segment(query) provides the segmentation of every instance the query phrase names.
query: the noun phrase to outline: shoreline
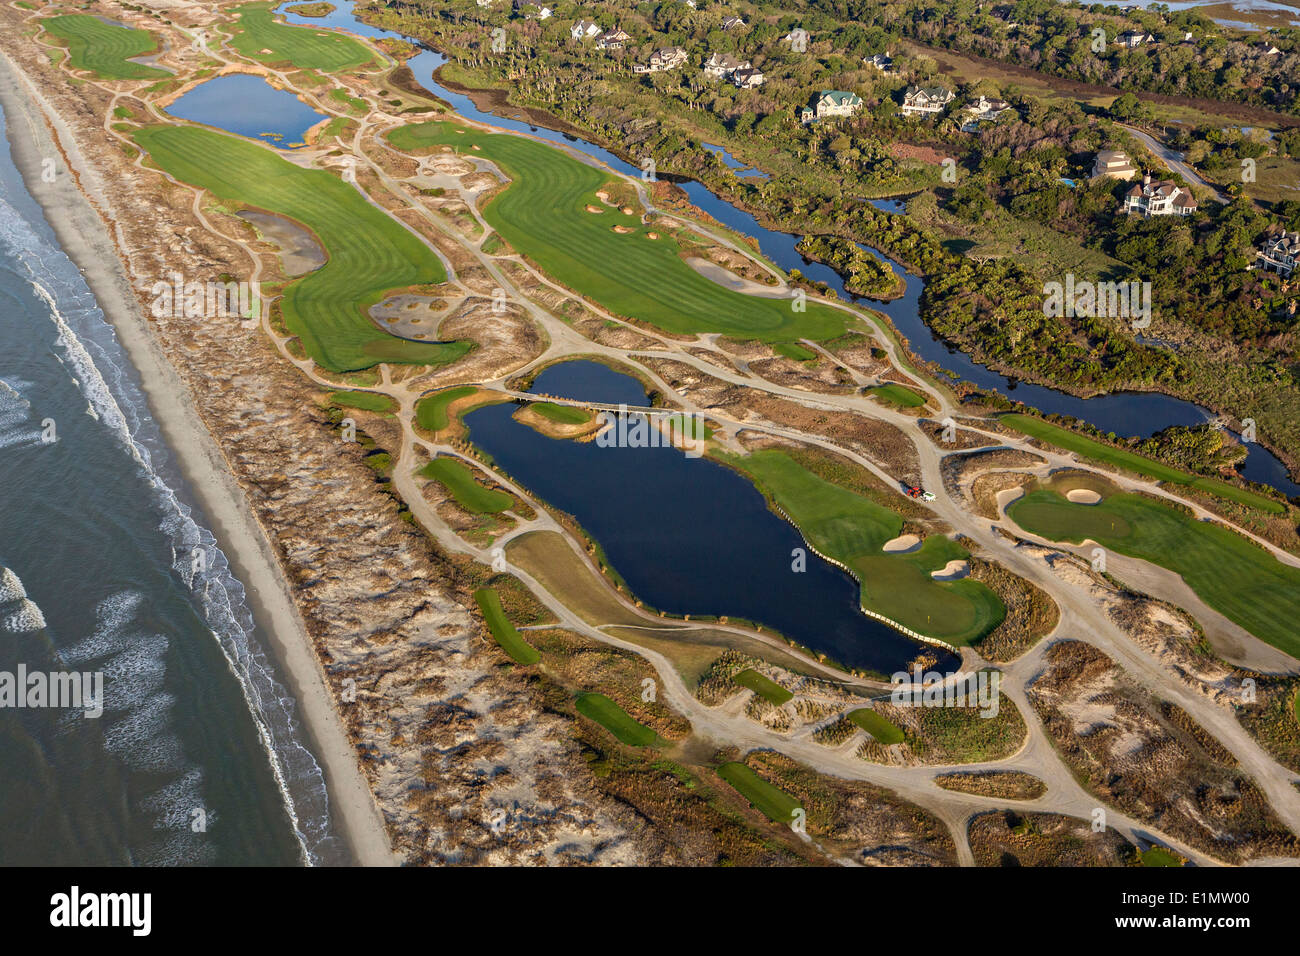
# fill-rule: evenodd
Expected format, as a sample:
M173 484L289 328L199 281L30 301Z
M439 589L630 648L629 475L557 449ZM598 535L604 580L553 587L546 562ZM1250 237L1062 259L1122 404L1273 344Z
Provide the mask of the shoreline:
M387 829L330 694L320 662L271 545L212 435L208 432L190 394L151 331L143 315L114 238L79 182L84 177L93 182L99 175L80 154L68 127L31 86L31 81L6 54L0 53L0 94L12 156L29 194L38 203L65 253L77 265L135 369L151 413L195 502L244 589L266 652L294 701L305 744L320 766L326 782L332 832L347 846L350 864L397 865ZM42 158L61 155L65 167L51 184L41 180Z

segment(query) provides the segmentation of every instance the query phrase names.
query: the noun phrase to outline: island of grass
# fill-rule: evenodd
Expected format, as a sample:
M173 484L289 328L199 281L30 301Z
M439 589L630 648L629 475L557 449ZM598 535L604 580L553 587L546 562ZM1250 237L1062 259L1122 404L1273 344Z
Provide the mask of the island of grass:
M70 67L90 71L106 79L137 80L165 78L171 75L166 70L129 61L134 58L151 54L159 49L156 39L147 31L106 22L94 16L82 14L69 14L42 19L41 24L49 34L62 40L67 47Z
M645 747L654 745L659 739L655 731L637 721L611 699L599 693L582 693L577 696L576 707L580 713L601 725L625 745L636 747Z
M885 385L868 389L867 394L887 404L902 408L917 408L925 405L925 398L911 389L896 383L890 383Z
M1094 504L1072 503L1055 491L1035 490L1012 503L1006 511L1009 517L1027 531L1053 541L1067 541L1080 544L1089 539L1110 550L1157 564L1179 575L1204 602L1267 643L1293 656L1300 656L1300 636L1295 629L1300 617L1300 569L1281 563L1261 547L1217 523L1200 521L1176 508L1144 496L1126 493L1111 495Z
M474 597L494 638L507 654L519 664L528 665L536 664L540 659L540 654L524 640L512 623L507 618L501 605L500 596L494 588L482 588L474 592Z
M904 739L903 731L877 712L869 708L859 708L847 713L847 719L869 734L881 744L888 745L902 743Z
M735 761L722 764L717 771L718 775L741 794L753 806L774 822L789 824L795 819L795 811L801 808L799 802L761 777L746 764Z
M972 579L936 580L932 573L969 558L969 552L956 542L940 534L926 537L919 548L909 552L883 553L882 545L901 534L904 519L896 512L819 477L778 450L762 450L746 456L722 455L718 457L746 475L793 520L816 550L848 567L860 580L863 606L919 633L953 646L972 644L993 630L1005 618L1006 610L992 589Z
M444 486L460 506L474 514L495 514L506 510L514 506L514 497L507 492L484 486L476 478L472 469L457 458L442 456L434 459L420 469L419 475L438 482Z
M273 14L276 2L246 4L235 8L239 20L230 43L241 55L264 63L290 63L299 68L335 72L359 67L370 63L373 57L369 50L356 39L334 31L319 31L309 27L291 25L277 21Z
M586 210L605 208L596 193L610 187L611 174L576 160L556 148L519 136L477 132L448 122L437 121L403 126L388 134L391 145L406 152L444 145L495 162L512 181L482 209L487 222L516 250L529 258L551 277L616 314L679 334L718 332L742 339L787 342L799 338L819 340L837 337L847 329L848 314L816 302L808 302L806 312L794 312L791 301L743 295L704 278L681 259L676 241L642 224L638 216L618 216L621 234L611 231L608 215L595 215ZM659 239L649 239L647 232L659 234Z
M358 191L327 171L299 168L263 146L226 134L192 126L152 126L135 131L133 138L158 166L178 180L204 189L222 201L246 204L290 219L309 229L327 255L325 265L286 284L280 303L286 328L300 339L307 355L323 368L335 372L355 371L386 362L440 366L462 358L473 346L472 342L422 343L401 339L379 329L364 311L395 290L443 282L448 278L438 257L403 225L366 201Z
M377 413L391 413L396 410L396 402L389 396L373 392L347 391L336 390L329 394L329 401L335 405Z
M1190 487L1267 513L1282 514L1286 510L1283 505L1266 497L1225 482L1192 474L1143 456L1108 445L1035 417L1018 413L1009 413L998 418L1001 423L1033 438L1092 460L1155 480Z
M561 425L584 425L590 422L592 415L591 411L575 406L558 404L549 402L532 403L529 407L544 418Z
M305 17L314 18L323 18L335 11L335 5L321 0L317 2L305 2L293 4L285 8L286 12Z
M734 675L732 681L741 686L749 689L774 705L781 706L793 699L793 693L754 670L747 668Z

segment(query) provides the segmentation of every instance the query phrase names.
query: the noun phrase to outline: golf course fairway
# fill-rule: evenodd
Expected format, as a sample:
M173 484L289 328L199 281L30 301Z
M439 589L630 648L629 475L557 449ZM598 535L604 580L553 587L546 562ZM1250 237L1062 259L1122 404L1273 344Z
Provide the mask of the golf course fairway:
M1072 503L1054 491L1036 490L1013 502L1006 514L1024 529L1049 540L1081 543L1088 539L1118 553L1149 561L1178 574L1205 603L1269 644L1294 656L1300 655L1300 636L1295 627L1300 618L1300 569L1281 563L1260 547L1217 523L1200 521L1163 504L1135 494L1114 494L1095 504Z
M75 69L87 70L108 79L153 79L171 76L168 72L148 65L130 62L130 58L147 55L159 48L156 39L147 31L108 23L94 16L82 14L70 14L45 19L40 22L48 33L65 41L68 52L70 66Z
M679 247L671 237L642 224L639 217L605 205L596 193L615 179L611 174L583 163L554 148L520 136L470 131L451 123L436 121L405 126L390 133L388 139L395 148L408 151L446 145L462 153L493 161L512 182L483 208L485 220L519 251L557 281L620 316L644 322L672 333L720 333L744 339L779 341L834 338L844 332L849 315L818 303L809 301L806 312L794 312L791 300L747 296L723 287L698 274L679 257Z
M154 126L138 130L133 137L158 166L178 180L204 189L222 201L245 204L295 220L313 232L328 256L325 265L286 284L280 303L287 329L299 337L308 355L321 367L336 372L360 370L385 362L440 366L460 358L473 347L470 342L426 343L401 339L378 328L363 311L393 290L445 282L447 275L438 257L411 232L370 203L352 186L326 171L299 168L265 147L239 138L198 127Z

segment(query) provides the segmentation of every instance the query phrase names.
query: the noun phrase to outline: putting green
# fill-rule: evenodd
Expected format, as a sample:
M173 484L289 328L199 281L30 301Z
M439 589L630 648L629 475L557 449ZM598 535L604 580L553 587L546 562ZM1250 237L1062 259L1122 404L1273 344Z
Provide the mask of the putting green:
M1217 523L1199 521L1161 503L1133 494L1115 494L1094 505L1071 503L1056 492L1038 490L1013 502L1006 513L1020 526L1049 540L1079 543L1091 538L1103 547L1165 567L1180 576L1204 602L1266 642L1294 656L1300 656L1300 638L1295 625L1300 619L1300 569L1281 563L1263 549Z
M745 669L734 675L732 679L734 683L753 691L761 697L778 706L782 705L791 700L794 696L792 692L757 672L751 669Z
M421 343L398 338L379 329L362 311L392 291L446 281L445 269L431 250L405 227L371 204L354 188L328 172L300 168L264 147L234 136L191 126L154 126L134 132L135 142L150 154L155 163L177 179L206 190L218 199L251 205L292 219L311 230L327 254L326 265L286 284L280 303L288 330L299 337L310 358L335 373L363 369L384 362L441 366L464 356L473 346L471 342Z
M677 243L661 232L642 225L639 218L604 205L596 193L612 181L610 174L578 161L555 148L519 136L471 131L450 123L438 121L405 126L389 134L390 143L403 151L448 144L458 151L495 162L512 181L483 208L485 219L518 251L528 257L552 278L617 314L682 334L717 332L741 338L789 342L794 338L827 339L844 334L848 315L815 302L807 303L807 312L793 312L791 301L741 295L706 279L681 260ZM599 215L587 211L586 206L605 210ZM629 231L615 233L613 225Z
M299 68L333 72L361 66L374 59L369 50L357 40L342 33L277 22L272 14L277 3L255 3L234 8L239 18L230 45L243 56L265 63L288 62Z
M727 762L717 769L719 776L746 798L751 804L774 822L788 824L795 820L795 811L800 808L800 803L784 791L769 783L743 762Z
M718 456L746 474L790 516L816 550L852 569L860 579L863 606L922 634L955 646L974 643L1003 621L1006 611L998 597L984 585L971 579L936 581L929 572L942 570L950 561L968 559L969 553L957 543L941 535L930 535L915 552L887 553L881 550L885 543L900 534L904 521L898 513L815 475L781 452L769 449L746 456Z
M476 386L458 386L419 399L415 408L417 424L422 428L432 432L438 432L449 427L448 407L456 400L472 394L476 391Z
M94 16L82 14L71 14L44 19L40 21L47 32L65 41L69 57L69 64L75 69L87 70L109 79L154 79L171 76L167 71L143 64L131 63L130 59L155 52L159 47L157 40L148 31L108 23Z
M911 408L920 407L925 404L925 398L911 389L895 383L869 389L868 394L887 404L903 408Z

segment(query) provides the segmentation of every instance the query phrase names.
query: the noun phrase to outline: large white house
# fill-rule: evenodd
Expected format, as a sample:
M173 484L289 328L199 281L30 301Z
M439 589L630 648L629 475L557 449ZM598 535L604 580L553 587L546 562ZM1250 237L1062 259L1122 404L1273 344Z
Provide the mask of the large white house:
M728 53L713 53L703 65L703 70L706 75L715 78L727 77L739 69L751 67L750 61L742 61Z
M763 72L746 65L733 71L731 77L732 81L739 89L753 89L762 85L766 81Z
M1266 233L1260 248L1257 252L1257 259L1263 269L1271 269L1283 276L1289 278L1300 264L1300 232L1290 233L1278 226L1274 226Z
M902 109L903 115L937 115L956 97L953 92L942 87L920 87L916 85L911 85L905 91Z
M650 55L648 64L638 64L633 67L633 71L637 73L649 73L666 71L681 67L687 61L687 52L681 48L673 46L656 50Z
M819 92L810 105L801 111L801 121L806 124L821 119L852 116L862 107L863 101L855 92L824 90Z
M1136 213L1147 217L1167 215L1187 216L1197 211L1198 205L1190 191L1169 180L1153 181L1148 173L1140 184L1134 184L1125 195L1123 209L1126 214Z
M876 54L872 56L864 58L864 64L872 67L878 70L885 75L896 75L897 71L894 66L892 55L888 52L881 54Z
M570 32L573 39L579 40L583 40L598 36L603 32L602 28L594 22L584 20L580 20L571 26Z

